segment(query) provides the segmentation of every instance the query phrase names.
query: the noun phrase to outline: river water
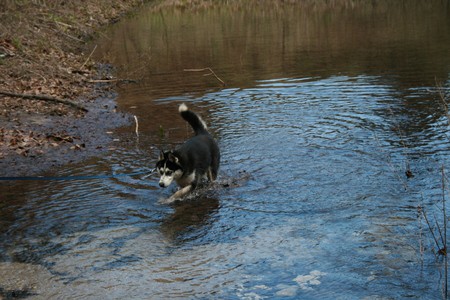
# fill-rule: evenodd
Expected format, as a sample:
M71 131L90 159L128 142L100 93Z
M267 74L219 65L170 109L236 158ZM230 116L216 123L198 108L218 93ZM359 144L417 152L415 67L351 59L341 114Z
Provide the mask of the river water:
M49 172L54 176L118 174L152 170L160 149L171 149L191 136L191 131L177 113L177 106L183 102L203 117L221 147L222 159L218 182L176 205L159 205L158 200L169 196L174 189L159 189L157 175L111 178L94 180L9 182L0 185L0 297L16 295L39 299L125 299L443 299L446 265L438 250L443 247L437 227L444 229L443 199L447 200L446 177L450 160L449 122L436 85L447 95L450 84L450 10L448 1L340 1L254 1L194 2L187 5L155 2L107 29L94 43L96 57L114 65L117 78L136 79L137 83L118 84L118 107L139 119L138 136L134 124L116 131L117 140L107 155Z

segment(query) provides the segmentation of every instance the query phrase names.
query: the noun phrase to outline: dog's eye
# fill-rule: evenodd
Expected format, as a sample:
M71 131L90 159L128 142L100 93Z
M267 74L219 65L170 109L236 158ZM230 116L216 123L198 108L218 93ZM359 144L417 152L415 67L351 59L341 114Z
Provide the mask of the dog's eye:
M166 171L166 175L172 175L173 172L171 171Z

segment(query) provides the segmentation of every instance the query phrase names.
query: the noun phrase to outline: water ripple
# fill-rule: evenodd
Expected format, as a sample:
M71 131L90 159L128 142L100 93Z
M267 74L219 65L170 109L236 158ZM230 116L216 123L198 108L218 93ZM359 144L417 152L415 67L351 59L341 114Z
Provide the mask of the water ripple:
M102 295L106 287L110 298L138 295L144 297L207 297L213 294L219 297L232 295L237 298L278 296L282 297L331 298L337 287L349 295L364 295L364 288L355 290L353 286L373 286L376 294L383 295L383 286L404 284L416 274L409 262L419 263L410 241L415 236L417 204L440 196L439 172L433 173L434 155L449 155L446 142L440 132L445 124L441 118L430 117L426 128L409 136L419 136L424 140L405 145L394 126L399 120L393 113L404 100L378 77L364 76L353 77L338 76L327 78L287 78L259 81L255 87L245 89L231 88L199 96L187 95L159 100L158 108L174 108L173 102L185 102L201 111L210 123L211 132L217 137L222 151L222 164L219 179L215 185L199 190L183 203L172 206L158 204L158 200L171 194L173 190L161 190L157 184L157 174L145 178L124 176L99 180L30 183L14 216L15 221L2 235L6 243L1 246L2 260L43 265L58 281L71 286L71 296L92 297ZM151 170L157 157L154 138L138 138L131 131L124 132L109 155L61 170L59 176L133 173L139 170ZM169 144L180 144L185 138L183 125L169 121L164 139ZM417 170L417 178L405 183L397 173L408 158ZM391 283L384 280L385 272L390 272ZM405 274L393 275L400 267ZM414 193L426 187L426 193ZM423 153L433 154L425 160ZM181 130L183 134L171 134Z

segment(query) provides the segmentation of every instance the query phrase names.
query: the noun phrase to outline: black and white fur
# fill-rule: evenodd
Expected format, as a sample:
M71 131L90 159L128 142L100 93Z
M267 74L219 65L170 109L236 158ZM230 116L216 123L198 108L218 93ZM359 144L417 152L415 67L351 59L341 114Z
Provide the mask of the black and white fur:
M179 105L179 112L182 118L190 124L196 134L175 150L165 152L161 151L159 159L156 165L156 169L160 175L159 185L162 187L167 187L175 180L180 189L169 198L163 201L165 203L171 203L181 198L201 184L205 179L211 182L216 179L218 172L220 161L220 153L218 145L208 131L205 122L195 113L189 110L185 104Z

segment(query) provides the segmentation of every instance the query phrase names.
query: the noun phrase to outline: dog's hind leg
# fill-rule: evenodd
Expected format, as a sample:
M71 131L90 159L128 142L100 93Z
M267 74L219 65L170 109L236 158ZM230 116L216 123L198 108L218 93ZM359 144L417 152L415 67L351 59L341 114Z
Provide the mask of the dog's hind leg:
M212 180L210 181L212 181L216 180L218 173L220 162L220 155L218 152L213 158L211 164L209 168L209 175L207 176L211 176Z

